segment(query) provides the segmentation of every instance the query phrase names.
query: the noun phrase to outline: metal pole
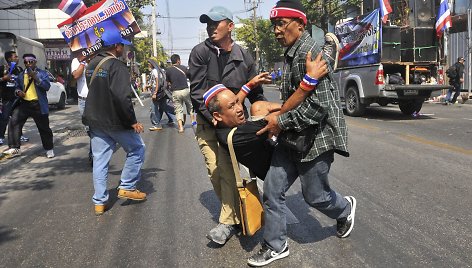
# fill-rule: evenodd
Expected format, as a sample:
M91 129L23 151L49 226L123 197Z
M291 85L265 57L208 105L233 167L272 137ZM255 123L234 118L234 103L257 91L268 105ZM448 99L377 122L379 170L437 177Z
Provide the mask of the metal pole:
M156 33L157 35L156 18L156 1L154 0L152 4L152 33L153 51L153 56L156 57L157 57L157 38Z
M472 9L468 9L467 11L468 23L468 48L467 46L468 52L468 60L467 58L468 66L468 91L469 97L470 97L472 89L472 75L471 70L472 72L472 61L471 63L472 55Z

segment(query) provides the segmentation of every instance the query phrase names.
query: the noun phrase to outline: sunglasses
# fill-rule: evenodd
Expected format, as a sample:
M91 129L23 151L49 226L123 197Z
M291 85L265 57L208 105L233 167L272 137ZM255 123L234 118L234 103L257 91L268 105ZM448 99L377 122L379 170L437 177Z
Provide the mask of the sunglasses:
M25 59L24 64L32 64L36 62L35 60L26 60Z

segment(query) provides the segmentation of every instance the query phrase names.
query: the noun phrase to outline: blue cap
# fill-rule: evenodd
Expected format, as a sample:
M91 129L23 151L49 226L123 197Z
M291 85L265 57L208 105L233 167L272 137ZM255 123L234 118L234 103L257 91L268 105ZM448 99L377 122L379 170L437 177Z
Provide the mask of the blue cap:
M120 32L121 31L108 29L109 30L105 30L101 38L103 40L103 44L104 46L108 46L121 43L122 44L126 45L130 45L133 44L129 41L123 38L122 37Z
M211 7L210 11L205 14L200 15L200 22L203 23L207 23L210 21L214 21L216 22L221 21L227 19L233 21L233 13L224 7L218 6L216 6L212 8Z

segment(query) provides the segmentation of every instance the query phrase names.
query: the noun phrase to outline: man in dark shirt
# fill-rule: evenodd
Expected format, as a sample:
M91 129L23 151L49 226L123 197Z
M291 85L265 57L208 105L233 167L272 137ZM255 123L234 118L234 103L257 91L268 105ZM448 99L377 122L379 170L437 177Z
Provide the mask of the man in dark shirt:
M6 128L8 124L12 106L13 102L16 98L15 93L17 76L22 72L22 68L18 66L18 57L15 51L6 51L5 54L5 60L7 61L7 65L0 66L0 145L4 145L5 134Z
M184 130L185 120L185 116L183 112L183 107L185 103L187 114L190 114L192 124L195 121L193 108L190 97L190 89L187 80L189 76L188 67L181 65L180 55L174 54L171 57L171 62L173 66L166 68L166 80L170 85L170 89L172 92L172 97L175 110L176 117L178 122L178 132L183 134Z
M465 60L463 57L459 57L457 61L454 65L455 71L456 69L456 73L455 77L451 78L449 82L454 88L453 89L449 89L447 93L446 98L445 104L455 104L458 96L460 95L461 85L464 81L464 78L463 78L465 66L464 67ZM451 100L451 96L454 91L454 94Z

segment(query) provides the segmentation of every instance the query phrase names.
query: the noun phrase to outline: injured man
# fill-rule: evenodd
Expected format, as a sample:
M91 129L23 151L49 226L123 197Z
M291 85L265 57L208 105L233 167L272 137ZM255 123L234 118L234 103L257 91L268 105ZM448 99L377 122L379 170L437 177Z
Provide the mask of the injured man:
M246 119L242 105L246 96L249 92L251 87L250 83L243 86L237 95L221 84L215 86L209 89L204 95L204 101L207 108L213 117L216 128L217 137L220 144L227 148L228 145L227 138L231 130L235 127L237 128L233 135L233 145L236 157L239 163L243 164L259 178L264 180L270 166L273 149L276 142L276 138L266 130L267 122L264 118L267 116L277 116L295 108L311 94L316 94L316 87L306 83L302 82L283 105L278 103L264 101L260 101L253 103L250 110L251 116L250 120ZM318 80L328 73L328 69L326 61L322 59L320 52L314 60L311 59L311 53L308 53L306 59L306 74L312 78Z

